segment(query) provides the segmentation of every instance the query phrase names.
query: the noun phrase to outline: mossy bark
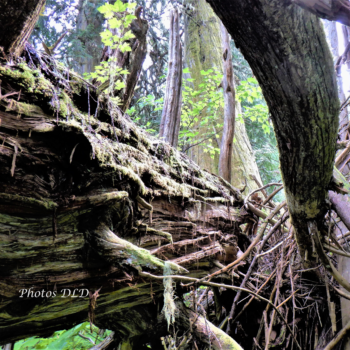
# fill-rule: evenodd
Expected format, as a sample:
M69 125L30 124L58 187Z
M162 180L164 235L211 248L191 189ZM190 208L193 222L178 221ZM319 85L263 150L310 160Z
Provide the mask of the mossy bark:
M320 225L327 208L328 189L332 175L338 124L339 101L332 59L320 21L313 15L296 6L290 5L286 2L261 0L257 1L208 1L221 19L250 65L261 86L270 111L278 143L283 178L289 209L296 232L301 255L305 262L312 257L312 244L307 225L308 220L317 219Z
M187 1L193 8L191 15L186 18L185 27L185 63L190 68L191 76L194 80L193 84L196 90L199 90L199 86L202 82L201 70L206 70L215 67L221 72L223 72L223 53L221 42L220 25L220 21L205 0L191 0ZM254 175L261 182L260 175L245 127L243 122L236 119L235 126L235 137L233 141L233 153L231 162L232 166L232 184L237 187L243 187L246 182L247 186L246 192L259 188L254 180ZM210 157L209 153L204 152L205 144L210 141L205 141L204 144L191 148L189 153L191 158L202 167L215 174L218 174L219 158L219 154L215 153L214 160ZM224 109L219 112L218 120L214 121L215 125L210 125L199 129L198 139L200 140L203 133L207 132L208 127L212 128L219 124L224 122ZM221 145L221 135L223 134L218 132L220 136L212 141L212 145L218 149ZM239 102L236 100L236 114L241 113ZM203 111L200 117L204 119L205 115L205 111Z

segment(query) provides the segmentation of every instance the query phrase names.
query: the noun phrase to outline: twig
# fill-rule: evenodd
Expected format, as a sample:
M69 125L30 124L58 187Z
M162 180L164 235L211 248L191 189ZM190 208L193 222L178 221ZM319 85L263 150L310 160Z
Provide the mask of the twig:
M233 262L229 264L225 267L220 270L217 271L212 274L205 277L200 280L202 281L208 278L209 280L215 276L227 271L229 269L233 267L243 260L246 259L249 254L256 245L260 241L263 236L269 220L273 218L286 203L285 201L284 201L274 209L268 217L267 217L265 222L261 228L259 233L254 240L243 254L237 259Z
M325 350L329 350L333 349L346 334L350 329L350 320L344 327L336 336L324 349Z
M284 318L282 314L271 301L261 296L254 292L247 289L229 285L205 281L196 278L185 276L176 275L160 276L150 274L146 272L140 271L138 275L148 278L152 278L158 280L162 280L165 278L172 278L173 280L177 280L191 282L195 284L199 284L213 287L230 289L237 291L242 291L251 294L257 298L267 303L272 306L286 325L289 331L292 335L296 345L301 350L301 348L297 340L294 336L290 327L288 323Z

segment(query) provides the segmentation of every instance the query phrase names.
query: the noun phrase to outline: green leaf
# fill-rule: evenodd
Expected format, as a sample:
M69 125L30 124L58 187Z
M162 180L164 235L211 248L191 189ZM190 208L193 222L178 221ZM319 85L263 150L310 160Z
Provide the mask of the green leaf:
M122 24L122 21L118 20L118 19L114 17L108 20L108 22L109 26L113 29L119 28Z
M120 90L124 88L126 86L124 82L119 80L119 82L118 80L115 84L115 88L116 90Z

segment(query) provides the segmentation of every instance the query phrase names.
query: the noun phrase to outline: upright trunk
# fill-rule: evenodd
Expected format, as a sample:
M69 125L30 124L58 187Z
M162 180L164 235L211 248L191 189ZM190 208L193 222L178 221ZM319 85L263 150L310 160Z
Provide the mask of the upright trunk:
M194 80L195 89L199 90L199 85L201 82L201 70L206 70L215 67L221 72L223 72L220 27L220 21L205 0L186 0L194 9L192 15L185 20L185 59L186 65L190 68L191 76ZM235 138L233 142L233 154L231 162L232 166L231 171L233 175L230 183L236 187L242 187L246 181L248 192L258 188L254 178L257 178L261 183L259 172L245 127L244 122L235 121ZM218 173L219 163L219 156L217 155L212 159L209 154L204 152L205 145L201 144L190 149L190 157L201 166L213 173ZM217 124L223 123L224 111L222 109L220 118L213 125L208 126L215 129ZM199 134L198 138L207 131L208 125L204 128L199 126ZM236 114L241 113L240 103L236 100ZM221 148L219 142L213 139L213 146ZM201 115L203 120L206 115L204 110Z
M79 12L78 12L76 28L78 32L80 40L87 56L78 60L79 74L88 73L94 71L95 66L99 65L103 46L100 35L99 33L103 31L104 16L97 11L99 0L79 0Z
M221 143L219 162L219 175L229 182L231 183L232 165L232 153L235 123L235 88L233 68L231 48L230 47L230 41L228 33L222 22L221 25L221 30L223 53L223 68L224 72L223 81L223 90L225 103L224 110L224 126Z
M160 126L160 130L159 135L164 141L169 142L172 146L176 147L178 143L178 139L181 116L181 111L182 95L181 91L182 87L182 47L180 39L179 22L179 14L177 9L173 9L171 16L170 37L169 47L168 72L167 81L164 104Z
M0 47L2 47L5 53L11 55L9 56L17 57L21 54L28 39L37 21L45 3L45 0L13 0L9 1L4 1L0 2Z

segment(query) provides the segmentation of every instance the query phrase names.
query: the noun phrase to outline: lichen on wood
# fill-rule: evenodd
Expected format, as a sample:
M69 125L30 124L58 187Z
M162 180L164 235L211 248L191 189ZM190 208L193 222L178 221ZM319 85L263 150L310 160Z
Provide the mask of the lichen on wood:
M35 68L29 59L17 65L1 61L0 67L1 93L4 97L0 102L0 245L3 253L0 257L0 342L5 343L33 335L43 335L88 319L88 303L85 299L61 298L47 299L45 305L38 299L19 299L19 289L56 290L61 297L61 289L87 288L93 293L102 287L95 312L97 324L104 328L114 328L116 339L132 338L143 332L144 321L140 320L139 307L146 312L154 313L162 297L163 286L139 276L139 270L162 274L166 260L175 272L202 277L215 265L211 262L224 249L217 238L230 240L236 246L235 233L240 233L239 225L244 222L239 213L239 209L243 202L240 192L222 179L204 170L175 149L140 130L116 105L112 104L89 83L47 57L42 57ZM136 315L134 324L124 318L130 314Z

